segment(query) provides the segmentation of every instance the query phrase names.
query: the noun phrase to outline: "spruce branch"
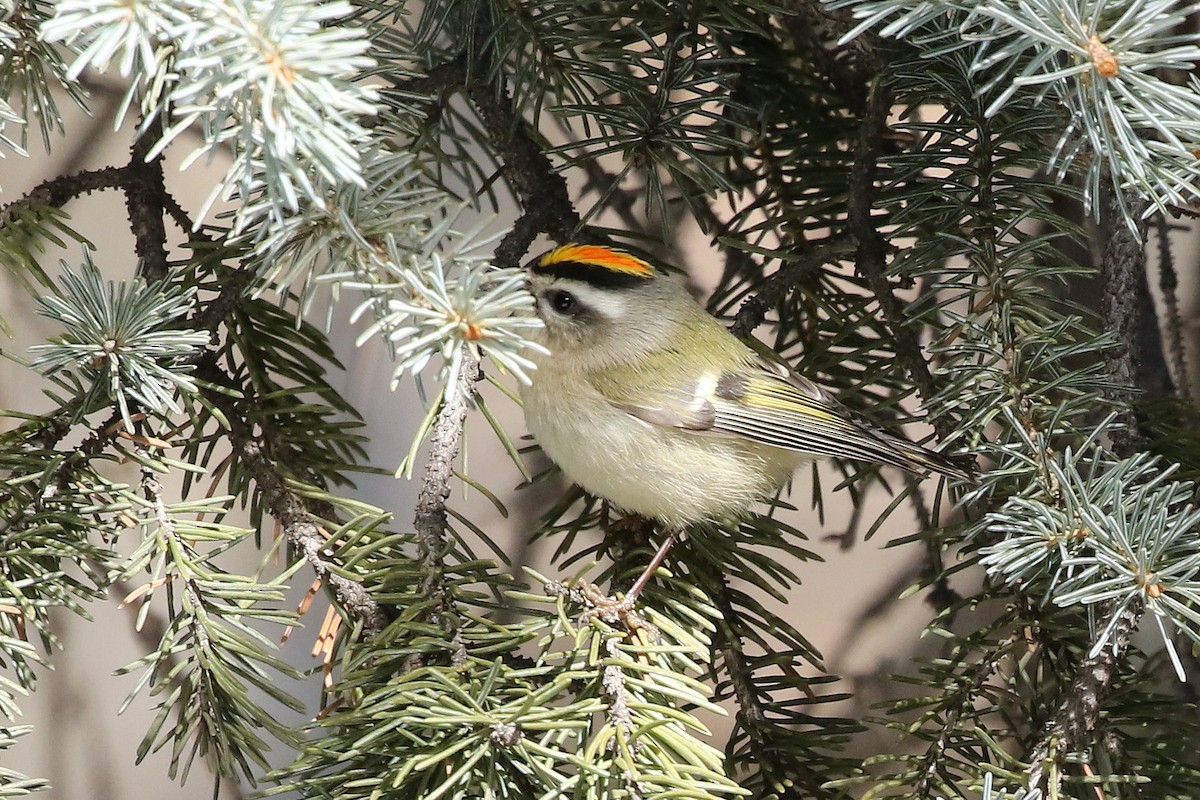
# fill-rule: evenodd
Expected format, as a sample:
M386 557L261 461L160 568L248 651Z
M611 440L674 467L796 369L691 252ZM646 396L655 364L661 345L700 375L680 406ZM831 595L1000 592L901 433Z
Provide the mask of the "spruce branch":
M362 584L344 576L326 555L329 541L316 521L324 515L299 493L290 487L288 476L269 456L263 442L257 438L240 401L222 392L206 389L201 392L206 401L221 411L229 423L229 439L235 453L249 471L273 517L278 521L287 540L320 578L328 584L345 610L362 623L364 636L372 637L387 625L386 615ZM234 386L235 382L208 359L197 371L212 383L224 386ZM265 429L263 437L272 452L288 452L289 448L279 438L281 434L260 423Z
M67 490L72 483L78 480L79 472L85 468L90 460L101 456L125 428L120 409L115 407L112 414L103 422L91 430L74 450L58 464L53 473L53 483L61 491ZM41 437L41 445L48 449L53 447L75 428L64 418L63 423L47 430L46 435Z
M756 683L753 666L746 653L742 617L734 603L734 596L727 579L717 566L702 559L695 559L694 568L720 615L712 639L712 647L727 675L738 706L737 718L747 737L753 762L762 775L765 785L777 789L786 786L793 790L802 789L804 798L842 796L823 787L826 777L810 769L803 759L786 757L791 752L783 743L795 733L771 719L779 710L764 700L762 690ZM792 797L788 792L782 797Z
M607 209L618 215L624 228L630 231L636 231L644 227L645 219L638 217L634 210L638 200L637 192L631 190L620 191L621 177L606 170L595 158L586 154L581 157L581 165L587 177L586 183L582 186L579 193L581 197L586 196L588 192L593 191L599 196L612 198L606 204Z
M86 249L92 244L67 224L67 214L61 209L72 200L95 191L110 189L126 189L132 176L131 168L127 165L62 175L45 181L22 197L0 207L0 264L20 281L30 294L38 294L35 283L50 289L54 282L39 262L38 255L43 252L47 241L59 243L64 239L73 239Z
M906 324L903 307L895 295L887 275L888 241L880 234L872 214L875 200L878 165L893 99L892 94L880 76L871 87L866 113L861 120L857 139L854 145L854 162L850 176L847 228L856 243L855 263L858 274L865 278L874 294L894 340L895 351L922 399L928 401L934 398L938 390L918 339L916 329ZM954 427L948 419L939 416L931 420L941 440L951 440Z
M1005 659L1011 656L1013 650L1024 645L1022 633L1015 633L996 643L977 657L955 677L953 685L938 706L941 719L940 730L920 758L918 777L914 786L914 794L920 798L936 798L947 782L943 771L946 765L945 756L962 732L963 721L972 717L987 686Z
M145 499L150 502L153 522L157 524L159 533L168 543L164 550L170 552L172 561L182 558L187 547L181 539L163 496L163 487L150 467L143 466L141 470L141 486ZM186 595L185 605L196 612L205 607L206 603L194 576L186 575L183 582ZM212 645L207 628L193 617L189 623L198 650L203 651L210 649ZM201 715L215 716L214 709L201 709Z
M25 209L41 206L60 208L73 199L101 190L124 188L129 184L132 169L127 165L119 167L110 167L54 177L42 182L21 197L0 207L0 231L7 229Z
M256 271L246 263L235 269L219 266L217 272L221 288L217 296L199 308L191 321L195 329L208 331L215 335L220 331L257 281Z
M1114 604L1106 617L1097 627L1099 637L1107 634L1107 639L1097 652L1087 657L1079 664L1074 677L1046 731L1031 752L1027 787L1030 792L1041 788L1050 797L1058 796L1059 786L1049 786L1045 772L1053 753L1060 764L1069 755L1085 748L1097 726L1105 700L1114 691L1116 674L1145 607L1139 598L1129 602ZM1058 777L1061 771L1054 769L1050 773Z
M541 327L541 322L531 313L532 297L524 287L525 275L519 268L499 269L479 259L457 259L447 263L436 253L426 262L397 266L402 260L396 257L383 265L385 274L396 282L370 284L349 282L345 285L363 290L368 296L357 313L372 309L377 320L360 335L359 342L379 332L392 349L394 362L393 387L407 371L417 375L435 354L442 356L443 364L437 375L446 396L452 395L461 387L459 377L467 357L477 362L486 355L502 372L511 374L528 385L534 364L524 353L526 349L545 349L525 339L524 332Z
M287 480L265 456L259 443L251 437L249 425L231 420L230 436L239 457L249 468L273 515L280 523L285 537L310 565L316 574L332 588L341 606L354 617L362 622L364 635L370 637L382 630L387 622L386 615L362 584L348 578L334 570L335 565L324 556L328 541L314 519L316 515L301 496L287 488Z
M756 596L763 592L782 602L797 578L781 564L780 553L792 559L808 560L816 557L795 543L804 535L775 519L761 517L719 530L696 530L672 551L667 570L646 586L644 610L650 623L668 630L679 624L679 603L688 596L702 598L714 623L706 643L708 670L715 687L715 700L735 702L738 721L725 747L724 771L755 797L802 798L846 798L844 790L827 785L831 779L844 776L853 769L852 760L833 755L857 727L852 721L819 714L814 709L834 699L815 692L812 687L835 680L831 677L806 678L799 663L812 664L821 673L820 657L793 624L765 606ZM686 629L695 624L682 619ZM752 593L735 587L752 587Z
M468 353L456 378L460 384L456 391L449 392L435 420L430 439L430 451L415 508L415 521L421 577L421 593L430 606L423 612L427 622L442 629L453 643L450 662L456 666L462 665L467 656L464 643L458 636L459 621L455 612L453 595L445 577L445 560L449 547L447 503L454 479L454 463L458 456L468 407L480 374L479 362ZM420 664L414 662L407 667L413 669Z
M59 0L55 30L77 45L77 69L130 64L131 100L170 127L192 114L204 148L229 147L244 161L220 183L244 205L233 224L241 235L202 231L161 186L161 169L134 157L94 187L124 191L145 275L166 275L168 232L194 246L170 280L197 301L150 333L199 333L189 352L146 351L146 367L199 379L174 393L188 419L162 405L93 403L87 424L76 396L0 438L4 509L1 581L43 635L42 608L76 607L62 559L86 550L89 535L122 535L97 456L206 470L235 496L204 505L219 515L238 498L248 502L255 529L268 511L363 636L340 638L341 705L320 722L329 735L306 746L283 791L348 798L494 793L513 797L976 797L981 776L1004 775L1007 786L1035 739L1043 783L1090 754L1088 783L1067 780L1062 795L1144 778L1147 798L1196 796L1195 756L1171 742L1138 742L1164 723L1168 703L1146 703L1162 675L1140 669L1124 616L1134 600L1165 636L1163 664L1200 641L1200 555L1193 485L1170 478L1172 467L1140 456L1118 465L1108 449L1117 403L1146 388L1154 368L1139 341L1155 315L1144 304L1136 233L1119 229L1131 200L1144 187L1193 196L1200 174L1192 152L1155 163L1170 137L1193 147L1197 84L1169 89L1161 65L1194 65L1198 39L1170 28L1197 8L1167 2L849 0L843 11L801 0L707 4L428 0L413 30L385 0L286 0L245 11L263 34L260 51L245 45L251 25L185 1ZM499 266L515 265L538 236L576 236L580 221L565 181L582 177L634 237L642 203L672 223L691 217L725 254L725 275L711 303L740 333L768 324L779 352L852 406L900 417L915 385L941 439L977 453L989 464L966 525L901 540L931 548L922 573L897 580L937 586L944 604L926 640L944 643L912 679L894 728L917 740L892 759L835 752L859 728L820 712L819 655L785 617L794 577L776 551L802 557L801 535L773 517L707 538L700 532L656 574L642 597L660 638L595 616L578 625L575 607L588 598L549 598L555 608L513 607L506 577L456 537L476 523L447 507L468 406L484 358L498 371L526 379L522 334L532 320L518 270L499 270L455 228L458 192L499 205L504 181L521 207L507 237L485 243ZM362 440L353 411L326 379L330 344L290 303L306 310L316 287L359 292L402 377L441 358L438 395L405 462L433 437L411 535L326 488L359 467ZM1113 279L1098 336L1089 312L1052 289L1079 268L1060 241L1080 235L1053 196L1053 166L1070 166L1071 178L1126 161L1100 267ZM602 545L587 541L595 502L563 525L552 524L565 562L603 555L613 564L603 574L620 586L648 541L609 529ZM73 195L0 208L2 258L47 238ZM713 713L711 693L741 710L723 761L691 710ZM142 515L180 541L192 512L132 491ZM863 24L922 21L888 50L853 32ZM185 454L177 462L128 446L165 426ZM170 599L200 607L199 579L174 579ZM1181 381L1184 354L1168 298L1168 353ZM20 618L0 609L0 657L26 643L8 641ZM89 363L71 362L52 378L70 394ZM922 295L906 307L901 282L919 280ZM991 571L975 591L964 572L982 565ZM274 89L229 66L263 68ZM937 516L913 493L919 526ZM368 111L375 77L393 82ZM163 135L146 132L135 147L165 146ZM273 287L284 304L246 296Z
M874 36L858 36L849 41L842 41L854 27L854 18L848 10L820 0L785 0L779 4L793 13L781 17L780 24L796 40L813 42L806 52L834 88L848 109L858 116L866 115L869 105L871 77L879 72L882 63ZM854 56L860 63L847 63L846 55ZM830 40L838 43L831 47Z
M1114 390L1114 398L1122 407L1118 414L1117 424L1112 433L1114 450L1120 457L1128 457L1145 448L1145 440L1139 429L1132 405L1134 394L1141 385L1141 370L1145 360L1139 341L1142 285L1145 280L1146 260L1144 245L1146 228L1145 213L1149 203L1137 197L1118 201L1114 199L1108 203L1103 255L1099 271L1099 279L1102 286L1101 314L1108 328L1115 334L1118 344L1107 360L1118 389ZM1129 209L1129 219L1137 221L1133 228L1121 213L1122 208Z
M135 586L131 579L117 575L112 578L107 587L110 599L117 601L117 609L126 609L134 614L133 633L144 651L151 652L157 650L169 631L169 620L163 615L139 609L130 599L136 597L145 598L148 593L145 589ZM161 656L159 663L175 688L182 686L183 680L177 667L181 662L173 652ZM94 559L91 566L100 573L108 569L108 565Z
M466 55L463 54L432 67L425 74L403 79L393 78L391 92L401 97L419 99L427 99L430 95L446 91L455 91L466 87L468 75Z
M62 324L65 333L52 342L30 348L39 355L31 365L48 373L78 373L87 383L76 417L89 413L104 394L119 407L128 432L134 432L131 401L149 412L183 411L175 395L195 394L196 386L188 374L192 370L190 359L209 338L206 334L179 327L176 322L192 309L196 292L194 287L185 290L169 281L146 282L140 279L104 285L86 249L83 268L78 275L64 265L61 295L38 298L39 313Z
M603 643L608 663L601 667L600 692L605 699L604 713L607 725L617 732L617 741L627 740L633 755L637 754L634 718L631 706L636 704L636 699L631 693L627 684L627 676L620 663L621 655L617 637L610 637ZM636 782L631 775L625 773L622 777L627 781L632 796L637 796Z
M493 40L495 34L490 3L480 3L472 31L474 39L467 51L473 55L473 63L468 65L467 94L480 115L495 150L503 160L505 176L524 211L495 251L495 263L501 267L516 266L538 234L545 233L559 244L568 241L580 224L580 219L570 199L565 179L554 171L550 162L530 133L524 120L516 113L495 54Z
M1171 372L1178 396L1185 401L1191 401L1191 384L1183 336L1183 325L1180 314L1179 283L1170 241L1171 224L1166 214L1159 214L1155 221L1158 249L1160 278L1159 287L1163 296L1166 315L1167 352L1170 360Z
M132 145L127 178L124 189L131 231L134 237L134 248L139 261L139 272L149 283L167 278L168 270L166 245L167 239L164 219L167 203L161 153L151 155L151 148L162 135L162 120L155 116Z
M163 195L164 212L174 223L179 230L187 236L192 243L200 242L211 245L214 241L213 237L199 227L175 197L168 192Z
M130 7L119 2L70 0L56 5L54 18L42 26L42 39L76 47L78 56L67 75L74 80L89 66L104 71L115 60L122 75L133 79L123 107L137 101L149 135L149 155L157 155L186 130L198 132L202 141L192 158L226 147L233 157L232 165L204 204L205 213L219 197L236 197L241 203L233 224L241 232L251 223L282 223L303 199L321 200L327 190L341 182L362 183L357 154L369 136L357 120L376 111L376 89L356 79L376 65L366 54L370 44L365 32L349 24L350 4L336 1L288 0L267 4L192 4L177 1ZM170 127L156 128L164 119Z
M712 647L709 635L717 613L702 594L693 588L662 594L653 583L646 590L656 595L656 602L644 604L637 614L610 618L603 608L606 600L594 584L584 582L571 586L543 579L546 593L555 599L559 614L540 623L569 638L566 644L543 652L538 662L560 663L571 680L570 694L580 699L595 697L602 703L581 726L586 732L578 738L583 778L590 784L583 797L615 797L646 798L664 796L672 789L681 797L708 800L745 794L722 767L720 752L695 735L706 730L693 718L694 709L718 710L709 695L710 688L692 675L706 671ZM587 620L577 629L571 618ZM542 637L543 644L552 644L550 637Z
M752 295L746 299L738 310L730 327L733 334L744 337L748 335L764 321L769 310L780 304L799 282L817 272L825 265L838 260L848 254L855 245L855 239L846 235L838 235L825 240L796 256L794 260L789 259L774 273L760 282Z
M0 714L11 718L17 713L13 695L32 689L39 675L33 665L46 661L38 650L37 641L48 652L60 643L51 610L60 609L86 617L85 602L102 595L105 575L89 569L90 559L104 561L112 556L105 544L93 542L90 537L98 526L112 532L113 527L95 513L98 501L118 515L127 504L105 499L115 484L87 467L82 458L74 464L79 469L61 469L71 456L55 448L58 440L73 428L66 414L35 418L0 437L0 607L0 655L5 673L0 679ZM78 562L82 570L68 568ZM71 482L60 483L60 475Z
M0 87L0 127L7 122L14 122L20 125L19 141L14 141L0 131L0 143L24 156L32 121L36 119L45 151L51 151L52 133L65 134L64 120L56 99L65 94L79 107L86 108L86 92L68 73L64 63L62 50L45 41L40 33L53 8L52 4L39 0L10 0L0 6ZM18 109L8 105L20 98Z
M1062 178L1081 172L1085 208L1099 216L1105 187L1112 191L1126 221L1136 228L1139 219L1124 202L1132 196L1147 201L1142 213L1190 203L1200 192L1200 169L1196 167L1194 123L1200 104L1195 76L1186 85L1173 77L1190 74L1200 60L1200 37L1192 30L1196 6L1171 1L1094 3L1089 0L1033 0L1015 5L1004 0L914 2L910 0L831 0L834 8L852 7L854 17L863 20L843 41L875 27L881 36L922 39L934 21L955 20L934 33L944 51L967 50L972 73L980 77L989 102L984 109L987 116L997 115L1022 93L1042 102L1050 95L1070 115L1044 165Z
M161 696L158 712L139 748L139 760L152 750L171 744L170 776L186 778L197 755L204 756L217 776L232 777L240 773L252 782L255 768L265 768L267 746L258 733L266 730L286 744L293 744L292 733L265 705L246 696L251 687L297 712L302 705L279 686L279 676L298 680L300 673L272 654L273 645L258 625L291 623L293 615L278 608L284 597L282 580L265 581L226 572L212 559L253 532L222 523L229 498L211 497L168 505L157 473L166 469L145 449L135 454L142 464L141 495L133 504L142 538L128 558L112 566L124 578L143 574L147 581L127 597L143 604L138 619L149 612L148 599L162 586L172 586L171 617L155 648L121 671L143 668L145 673L132 690L126 704L150 683L152 694ZM133 500L133 492L119 493Z

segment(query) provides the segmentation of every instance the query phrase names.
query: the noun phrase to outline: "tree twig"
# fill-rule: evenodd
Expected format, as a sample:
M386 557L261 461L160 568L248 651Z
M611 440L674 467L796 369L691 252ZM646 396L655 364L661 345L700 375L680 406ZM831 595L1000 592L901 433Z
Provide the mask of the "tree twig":
M738 336L747 336L763 322L768 311L779 304L803 277L813 273L826 263L836 260L851 250L852 240L846 236L834 236L809 250L796 259L783 263L776 272L762 282L756 292L741 304L730 330Z
M485 126L495 150L504 163L505 175L523 209L523 213L496 249L494 259L498 266L515 266L540 232L561 243L570 239L580 224L580 219L570 199L565 179L554 171L552 165L530 133L526 124L514 110L509 93L499 78L491 77L502 73L494 69L494 49L491 41L494 29L490 5L481 3L473 29L474 41L470 50L475 63L468 64L467 93Z
M167 202L161 155L147 160L148 151L161 137L161 121L156 119L133 143L128 167L128 179L124 185L130 228L135 240L135 252L139 259L139 274L149 282L163 280L168 274L166 243L167 239L164 218Z
M458 387L438 412L430 438L430 452L415 507L415 527L417 540L419 568L422 576L422 596L432 603L424 613L426 621L446 632L454 643L454 650L451 654L452 664L461 664L466 658L465 646L458 639L458 621L454 609L454 600L445 578L445 558L449 550L447 503L454 476L454 463L459 453L467 410L476 383L480 376L480 367L476 359L466 355Z
M272 514L279 522L286 538L312 567L318 576L332 588L342 606L352 615L363 622L365 634L370 637L382 630L387 622L386 616L361 583L351 580L332 571L330 562L323 553L329 542L315 522L303 498L287 488L284 477L264 454L258 441L252 438L249 426L245 423L231 419L230 438L240 458L253 476Z
M1026 785L1031 790L1041 788L1045 796L1057 796L1054 786L1047 794L1045 771L1052 753L1059 764L1069 755L1085 748L1099 720L1102 705L1112 691L1120 656L1126 650L1144 610L1144 602L1139 598L1109 612L1096 626L1101 633L1108 631L1109 641L1096 655L1085 658L1078 668L1069 689L1065 692L1058 709L1030 756L1031 768Z
M1156 220L1156 228L1158 243L1160 279L1159 284L1164 300L1166 315L1167 350L1169 354L1176 392L1181 399L1191 401L1191 384L1182 332L1182 323L1179 310L1178 281L1170 240L1171 223L1164 214L1159 214Z
M824 75L847 108L853 113L861 115L866 113L869 100L869 76L878 72L881 65L876 45L876 36L872 33L860 35L843 45L830 46L855 27L857 21L847 8L832 10L818 0L784 0L783 6L792 10L794 14L781 16L780 24L795 40L809 44L805 54L811 59L810 63Z
M215 240L201 228L197 227L191 217L174 196L166 192L163 197L164 211L172 220L180 230L192 240L211 244Z
M810 770L801 758L785 758L789 750L778 741L779 737L789 735L788 730L772 721L769 711L773 710L770 702L764 702L751 665L744 650L742 633L737 629L741 622L741 615L734 606L733 591L720 568L702 557L688 561L697 579L703 582L707 594L720 612L713 637L712 648L723 663L738 706L737 717L745 731L755 763L769 782L784 785L798 785L805 790L802 795L806 797L824 796L820 790L825 778Z
M1141 214L1145 207L1145 201L1130 199L1129 214L1140 221L1137 230L1131 229L1121 211L1116 196L1109 192L1105 205L1103 254L1099 270L1099 279L1102 287L1101 314L1107 327L1116 337L1119 345L1107 354L1109 369L1120 389L1114 390L1117 399L1124 407L1119 413L1112 435L1113 449L1120 457L1128 457L1142 448L1144 444L1131 404L1140 382L1141 356L1138 337L1141 309L1138 301L1139 285L1145 275L1145 255L1144 246L1146 226Z
M987 652L965 671L955 682L955 687L947 699L938 736L929 745L921 757L922 769L913 791L914 798L931 798L940 787L939 770L944 764L943 757L961 731L959 723L964 713L969 714L983 689L1013 648L1023 641L1020 634L1013 634Z
M0 207L0 229L11 225L22 209L38 206L61 207L71 200L94 191L123 188L130 179L131 171L127 165L120 167L109 167L60 176L44 181L20 198Z
M325 554L328 539L314 520L318 516L305 499L288 487L286 476L265 451L238 399L217 391L203 390L206 400L221 410L229 423L229 439L235 453L253 478L272 517L276 519L289 543L333 591L342 607L350 614L362 622L364 635L370 637L383 630L388 621L384 612L362 584L338 574ZM205 379L221 385L231 385L234 381L210 360L198 367L197 374L205 373ZM275 449L284 450L277 441Z
M467 60L464 54L429 69L427 73L403 80L392 79L392 87L388 92L416 98L425 98L436 92L464 87L467 79Z
M856 270L868 283L894 335L896 351L921 395L926 398L933 397L934 387L932 377L914 332L902 324L903 310L886 275L888 244L877 228L872 214L881 145L891 104L891 94L878 80L871 90L867 112L861 121L850 178L847 228L856 241Z
M867 282L892 333L897 357L908 373L920 396L927 401L935 396L937 388L914 328L905 325L902 305L895 295L887 275L888 244L877 228L872 213L879 158L892 100L891 94L878 80L871 89L867 113L861 121L850 179L847 226L856 243L856 270ZM953 438L953 426L947 418L931 420L940 439L947 440Z
M258 277L253 267L243 265L239 270L218 265L217 270L221 288L217 296L198 310L191 321L191 325L198 330L208 330L215 335Z

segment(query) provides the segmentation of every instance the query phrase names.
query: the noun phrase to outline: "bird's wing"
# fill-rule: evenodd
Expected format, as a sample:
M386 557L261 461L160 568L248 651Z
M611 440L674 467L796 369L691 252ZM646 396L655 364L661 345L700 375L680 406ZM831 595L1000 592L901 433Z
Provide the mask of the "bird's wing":
M606 384L610 389L605 393L611 404L652 425L745 438L776 447L815 455L884 463L912 471L933 470L966 479L966 473L940 455L905 440L860 423L828 393L777 359L754 351L740 368L705 375L681 388L666 390L637 386L638 375L627 375ZM653 368L642 374L654 375Z
M884 463L910 470L921 468L906 450L896 446L901 440L857 423L821 390L802 378L801 382L764 372L726 373L718 383L713 404L714 430L742 436L777 447L823 456Z
M710 381L702 380L697 384L677 390L667 390L648 388L635 392L628 391L630 384L624 384L614 390L611 384L601 391L612 405L643 421L657 426L701 432L714 430L715 420L715 410L710 396L699 389L702 384L715 385L716 380L714 376Z

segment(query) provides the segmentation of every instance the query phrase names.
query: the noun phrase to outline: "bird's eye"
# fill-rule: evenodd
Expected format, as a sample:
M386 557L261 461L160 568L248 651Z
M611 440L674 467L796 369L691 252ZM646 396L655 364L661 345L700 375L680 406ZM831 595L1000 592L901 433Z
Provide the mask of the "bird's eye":
M547 299L551 307L557 312L561 314L571 314L578 306L578 302L576 298L572 293L561 290L555 290L547 293Z

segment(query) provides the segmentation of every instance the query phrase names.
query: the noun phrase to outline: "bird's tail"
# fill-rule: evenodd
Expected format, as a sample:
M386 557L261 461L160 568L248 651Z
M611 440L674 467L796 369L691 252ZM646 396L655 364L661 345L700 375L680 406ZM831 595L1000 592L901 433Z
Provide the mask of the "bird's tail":
M933 471L957 480L973 484L977 482L975 471L964 463L965 459L957 460L886 432L872 429L874 434L885 442L897 457L889 460L892 464L913 472Z

